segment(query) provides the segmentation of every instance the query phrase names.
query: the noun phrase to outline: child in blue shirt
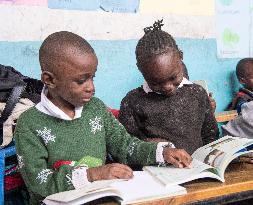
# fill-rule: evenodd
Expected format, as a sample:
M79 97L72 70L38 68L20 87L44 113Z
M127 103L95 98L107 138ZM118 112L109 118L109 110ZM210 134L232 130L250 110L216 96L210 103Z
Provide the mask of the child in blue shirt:
M234 98L231 103L229 107L229 110L237 110L238 114L242 113L241 112L241 109L244 103L245 103L249 102L253 100L253 58L243 58L237 63L236 70L236 75L238 79L238 80L243 87L240 88L239 91Z

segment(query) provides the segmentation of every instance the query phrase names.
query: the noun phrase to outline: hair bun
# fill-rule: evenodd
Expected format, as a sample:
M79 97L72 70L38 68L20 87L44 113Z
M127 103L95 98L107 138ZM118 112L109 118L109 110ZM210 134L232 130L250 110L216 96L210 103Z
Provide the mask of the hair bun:
M153 25L154 26L150 26L145 28L144 29L145 34L149 33L149 32L161 30L161 27L165 24L162 24L163 20L162 18L161 20L157 20Z

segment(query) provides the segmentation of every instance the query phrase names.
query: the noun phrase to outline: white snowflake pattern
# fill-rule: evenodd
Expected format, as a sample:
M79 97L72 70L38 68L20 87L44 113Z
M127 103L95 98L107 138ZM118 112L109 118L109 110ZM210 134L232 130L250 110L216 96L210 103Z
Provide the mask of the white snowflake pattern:
M66 174L67 181L68 185L71 185L72 184L72 180L70 174Z
M89 125L91 125L91 131L94 135L98 129L100 132L102 127L103 127L100 123L101 117L97 117L97 115L94 120L90 119L90 121Z
M129 145L129 148L128 151L130 157L133 153L136 145L136 143L135 142L131 142L133 143Z
M44 169L40 172L39 172L37 177L35 178L38 180L40 180L40 184L48 182L47 181L48 175L52 174L53 172L49 169Z
M55 136L51 134L51 129L47 129L45 126L43 130L35 130L37 131L37 135L41 137L42 137L42 138L46 145L47 145L49 141L51 141L55 142L55 138L56 138Z
M20 169L24 166L23 157L23 156L17 154L18 166L19 170Z

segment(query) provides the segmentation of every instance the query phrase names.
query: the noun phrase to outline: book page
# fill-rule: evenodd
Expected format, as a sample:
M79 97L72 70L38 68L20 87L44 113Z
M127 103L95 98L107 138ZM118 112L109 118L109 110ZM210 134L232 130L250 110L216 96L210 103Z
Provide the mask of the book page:
M92 200L94 200L94 194L96 194L100 192L105 191L108 193L112 193L110 195L120 196L119 192L112 187L111 186L114 182L118 181L122 181L122 179L116 179L114 180L106 180L96 181L89 184L83 188L67 191L61 192L54 194L51 195L47 197L46 198L43 202L47 204L51 204L48 202L53 201L55 201L63 203L69 203L69 205L72 200L74 204L74 201L81 197L83 198L86 196L87 196L87 200L84 201L87 202L89 201L89 195L93 194L92 195ZM97 198L103 197L97 195Z
M213 178L220 179L219 176L216 176L215 172L212 167L199 161L195 159L194 158L191 164L191 168L177 168L173 166L160 167L154 166L147 166L142 169L148 172L160 181L166 186L171 185L184 183L195 179L207 177L211 177Z
M158 199L166 197L178 195L186 193L186 189L184 187L177 185L173 185L166 187L148 173L144 171L134 171L134 178L127 181L125 181L115 182L112 186L121 193L121 195L123 199L122 203L124 204L142 202L153 199Z
M68 200L67 202L63 202L58 200L56 201L47 199L43 200L44 204L49 205L78 205L85 204L92 201L105 197L109 197L109 196L113 197L117 197L117 199L121 199L120 193L117 192L117 190L113 190L109 188L100 191L90 192L89 194L85 194L85 195L80 197L73 200ZM70 191L70 195L73 190Z
M244 138L233 137L229 136L225 136L215 141L197 149L192 155L192 157L198 160L215 168L219 173L219 175L223 177L223 173L224 173L226 167L232 159L234 159L233 155L241 150L242 152L246 151L245 147L251 144L253 144L253 140L252 139Z
M207 83L205 80L196 80L192 81L192 82L201 86L206 90L207 94L209 94Z
M167 188L149 174L143 171L135 171L133 179L127 180L108 180L93 182L86 187L81 189L73 190L62 192L48 196L43 202L48 205L56 205L63 204L74 205L86 203L103 197L110 196L116 196L116 199L121 199L122 204L137 202L141 202L154 199L158 199L166 197L178 195L187 193L185 188L179 185L171 186Z

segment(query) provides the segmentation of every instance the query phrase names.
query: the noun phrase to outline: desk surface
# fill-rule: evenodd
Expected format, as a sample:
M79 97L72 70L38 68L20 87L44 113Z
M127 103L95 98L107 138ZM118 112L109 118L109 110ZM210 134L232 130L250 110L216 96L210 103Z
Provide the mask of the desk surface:
M205 179L197 180L184 184L187 190L188 194L172 197L170 197L158 200L154 200L149 202L141 203L136 203L139 205L145 204L146 205L175 205L185 203L193 203L197 201L214 199L221 198L225 196L240 197L243 196L239 194L245 193L253 197L253 164L241 163L237 163L235 164L231 164L227 169L225 174L225 178L226 182L222 183L216 180L209 179ZM105 204L118 204L115 202L111 203L102 203Z

